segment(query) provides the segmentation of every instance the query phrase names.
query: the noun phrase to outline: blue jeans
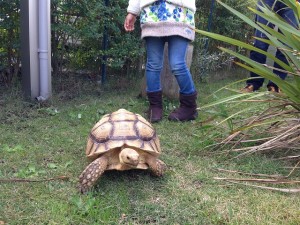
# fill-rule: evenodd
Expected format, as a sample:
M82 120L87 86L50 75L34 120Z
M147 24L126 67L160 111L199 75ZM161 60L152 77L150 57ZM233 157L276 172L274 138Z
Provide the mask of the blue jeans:
M292 9L288 8L286 5L281 2L274 0L264 0L263 2L281 17L285 20L290 24L295 27L297 26L296 18ZM264 80L265 79L252 72L250 74L251 77L259 77L256 79L247 80L247 84L254 86L254 90L258 90L263 84ZM266 64L266 56L260 53L251 50L250 55L250 59L262 64ZM269 46L268 44L258 40L254 40L254 46L267 52ZM272 28L276 27L275 26L260 16L256 15L256 22L263 23L261 24L267 25ZM277 50L276 53L276 58L287 64L288 64L287 60L285 56L281 51ZM287 74L281 71L277 70L273 70L274 74L278 75L283 80L286 78ZM255 30L255 37L263 38L267 39L266 35L259 30ZM269 81L268 86L272 86L276 87L278 86L271 81ZM276 63L274 63L274 68L284 69ZM262 5L261 1L259 0L257 5Z
M145 37L147 52L146 77L147 87L147 92L152 92L161 91L161 83L160 76L163 65L163 61L164 47L165 43L168 42L168 56L170 68L178 83L180 89L180 93L188 95L195 93L195 88L190 71L188 69L185 61L187 48L190 41L180 36L168 36L164 37Z

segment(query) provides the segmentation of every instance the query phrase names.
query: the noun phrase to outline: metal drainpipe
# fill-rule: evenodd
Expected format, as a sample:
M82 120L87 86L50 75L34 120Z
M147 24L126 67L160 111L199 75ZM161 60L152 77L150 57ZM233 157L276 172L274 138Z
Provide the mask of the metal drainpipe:
M49 82L48 61L49 63L48 50L48 39L49 35L48 33L49 23L48 18L49 14L48 9L50 2L49 0L39 0L38 8L39 12L38 11L39 25L39 48L38 53L39 51L39 56L40 88L40 96L36 98L38 101L42 101L46 100L50 97Z
M101 79L101 84L104 84L106 81L106 74L107 70L106 69L107 55L103 55L102 59L101 72L102 70ZM108 38L107 29L107 25L105 22L103 34L103 38L102 47L103 51L106 51L108 47ZM104 0L104 3L107 8L109 4L109 0ZM107 13L105 13L106 18L104 19L107 20Z

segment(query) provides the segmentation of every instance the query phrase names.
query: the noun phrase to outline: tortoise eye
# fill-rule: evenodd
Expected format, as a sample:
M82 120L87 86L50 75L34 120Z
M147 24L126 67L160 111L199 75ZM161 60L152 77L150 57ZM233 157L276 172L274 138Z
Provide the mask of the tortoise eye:
M127 157L128 161L130 158L128 155Z

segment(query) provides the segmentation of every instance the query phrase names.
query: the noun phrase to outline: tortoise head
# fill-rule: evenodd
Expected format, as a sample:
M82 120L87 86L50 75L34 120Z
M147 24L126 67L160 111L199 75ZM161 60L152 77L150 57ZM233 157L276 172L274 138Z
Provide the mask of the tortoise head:
M119 159L121 163L134 168L139 164L139 154L136 150L129 148L123 148L120 153L119 155Z

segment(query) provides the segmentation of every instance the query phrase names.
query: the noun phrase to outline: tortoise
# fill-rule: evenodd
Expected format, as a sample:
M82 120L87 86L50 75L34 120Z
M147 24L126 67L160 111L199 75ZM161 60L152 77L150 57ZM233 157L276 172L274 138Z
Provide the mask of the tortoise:
M112 113L104 115L93 127L89 135L86 148L86 156L92 162L84 169L79 178L79 188L82 193L87 192L95 183L105 170L116 170L145 169L150 169L154 175L159 177L163 175L166 169L166 164L162 161L158 159L161 153L160 142L155 130L149 122L140 115L131 112L124 109L120 109Z

